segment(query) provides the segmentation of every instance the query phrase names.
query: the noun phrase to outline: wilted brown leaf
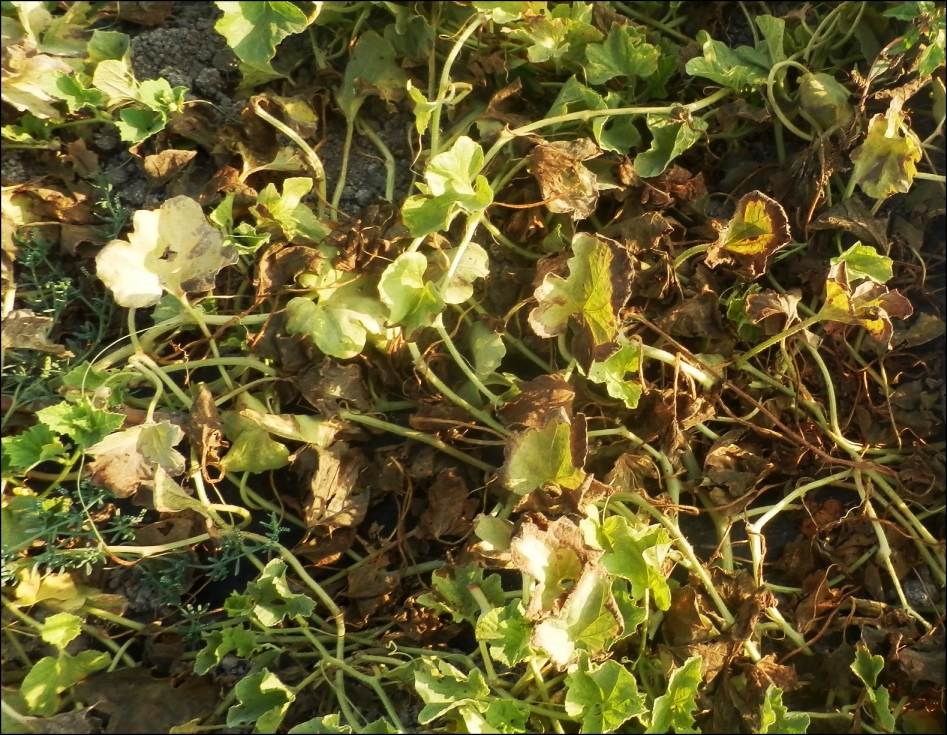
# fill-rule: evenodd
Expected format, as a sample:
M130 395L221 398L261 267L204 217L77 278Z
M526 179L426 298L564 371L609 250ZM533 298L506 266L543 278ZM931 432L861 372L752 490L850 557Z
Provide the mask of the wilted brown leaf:
M478 505L477 499L469 497L470 492L465 481L458 474L456 469L450 468L442 470L426 493L427 507L421 516L418 528L418 537L425 538L442 539L446 537L461 537L469 531L473 516L476 512Z
M497 411L497 415L504 424L510 427L538 428L544 425L548 417L562 410L571 421L575 390L559 374L553 375L542 375L531 381L518 382L517 386L520 391L518 395L504 403Z
M54 324L54 318L36 315L31 309L19 309L10 312L3 318L0 333L0 339L3 349L20 349L38 351L48 353L60 358L73 357L73 353L61 345L49 342L48 335Z
M311 446L307 451L314 451L318 458L317 468L310 481L310 492L305 503L305 520L308 527L327 526L333 529L358 525L364 518L368 508L369 494L368 488L359 481L359 476L368 465L368 461L360 451L350 449L345 442L339 442L326 449Z
M543 143L535 147L527 158L531 171L539 183L543 198L549 211L559 213L570 213L574 220L586 219L595 209L599 195L597 176L580 162L602 155L601 151L589 138L582 139L552 143Z
M109 715L109 722L104 733L168 733L172 728L209 714L218 699L218 688L209 677L190 676L183 682L171 678L156 679L145 668L128 668L92 676L76 685L74 689L77 697Z

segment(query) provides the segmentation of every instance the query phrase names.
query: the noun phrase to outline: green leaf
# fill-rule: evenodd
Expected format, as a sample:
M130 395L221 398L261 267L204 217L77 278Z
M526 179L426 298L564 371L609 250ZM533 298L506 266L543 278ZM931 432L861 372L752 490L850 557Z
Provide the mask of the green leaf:
M117 303L122 306L143 308L157 303L165 291L182 299L189 292L207 291L213 289L217 273L223 268L236 262L238 257L234 247L224 245L222 234L208 222L199 203L189 197L179 196L165 201L158 210L139 210L133 216L134 230L126 240L113 240L100 251L96 258L97 275L112 292Z
M0 543L3 555L11 555L26 548L44 534L49 517L59 511L66 499L61 499L57 501L45 500L29 495L14 495L4 502L0 514L2 521L2 534L0 534ZM2 445L6 449L6 441Z
M230 449L221 461L221 467L228 472L241 472L260 473L284 467L289 464L289 451L286 446L272 439L267 431L260 429L250 429L240 433L234 441Z
M415 252L406 252L397 257L383 272L378 287L381 300L390 310L389 323L402 325L406 339L410 340L418 329L432 325L445 306L433 283L423 280L428 266L428 260L423 254Z
M785 20L769 15L760 15L755 18L755 23L760 30L763 36L762 46L769 58L770 66L774 65L786 59L784 46L785 26Z
M636 116L627 115L612 117L597 117L590 122L595 140L602 149L623 154L629 154L640 140L641 136L635 124ZM624 107L626 103L619 92L609 91L604 99L605 107L612 109Z
M86 50L90 64L97 65L106 60L121 60L127 55L131 42L129 36L120 32L95 29L87 45Z
M490 654L494 660L511 667L527 659L531 653L530 642L533 627L532 622L525 617L525 610L521 601L515 600L503 607L496 607L481 617L476 623L476 634L477 640L488 644Z
M487 15L492 23L507 24L522 17L527 14L532 15L538 15L546 9L547 2L523 2L503 0L499 1L475 0L471 5L479 12Z
M419 237L441 230L446 230L455 216L462 211L473 213L483 210L493 202L493 193L486 178L480 174L484 160L482 148L467 136L460 136L450 150L434 155L425 171L425 185L418 185L425 196L409 196L402 209L403 221L414 237Z
M890 120L884 115L878 114L871 119L865 141L852 152L851 158L854 163L853 179L867 195L875 199L884 199L896 193L905 193L910 189L917 171L915 163L921 159L921 146L915 134L908 128L901 114L894 115Z
M895 731L896 719L891 711L890 699L890 695L887 689L882 685L873 690L868 689L868 691L877 724L886 732L890 732Z
M792 735L800 735L806 732L810 722L809 714L799 712L789 713L787 709L782 703L783 690L771 683L765 692L760 714L760 727L759 732L763 735L770 733L786 733Z
M121 140L134 144L141 142L163 130L167 122L166 115L158 111L136 108L126 108L119 111L119 119L115 124L119 131Z
M188 90L184 87L180 86L172 88L167 80L161 78L153 80L146 80L140 83L138 99L149 108L165 115L181 111L185 100L184 97Z
M625 722L646 712L645 697L639 694L635 678L626 668L615 661L610 660L601 665L589 668L587 657L582 656L578 670L566 677L567 691L565 701L566 713L573 717L580 717L584 733L604 733L613 732Z
M2 446L3 454L8 458L11 467L19 470L21 474L31 469L40 463L66 454L66 448L54 433L45 424L36 424L25 431L15 436L5 437Z
M84 398L76 403L63 402L40 410L36 413L38 419L55 434L66 435L81 448L90 447L121 427L125 419L123 415L94 408L88 399Z
M82 76L75 73L68 74L60 71L52 73L44 82L44 89L53 96L66 102L68 110L72 113L84 108L90 108L94 109L104 107L105 103L105 95L100 91L86 86Z
M64 653L55 658L45 657L36 662L23 679L20 690L29 708L30 713L42 717L49 717L57 711L59 704L59 694L67 690L90 674L107 667L110 662L110 657L104 653L88 650L74 656Z
M351 52L346 66L345 73L337 98L340 107L348 120L354 120L364 100L373 95L378 96L388 102L401 99L405 93L408 77L395 59L395 49L389 41L373 31L366 31L359 38Z
M502 336L498 334L483 321L475 321L467 331L467 339L475 373L482 379L493 373L499 368L506 353L506 349Z
M561 88L557 97L546 116L550 118L579 111L624 107L626 103L620 94L610 91L605 98L581 83L573 75ZM602 149L626 154L640 141L640 134L634 123L636 116L624 115L617 117L599 117L592 120L591 125L595 141ZM562 126L553 126L553 131Z
M662 610L668 610L670 606L670 589L662 570L666 558L672 544L666 531L660 525L652 525L636 531L630 528L625 517L614 515L605 520L601 528L600 539L604 538L605 553L601 559L602 566L611 574L629 580L632 585L632 593L635 600L642 600L649 589L653 592L655 605Z
M527 41L527 58L534 63L550 61L558 62L569 57L581 63L583 50L587 44L600 41L604 35L592 25L591 3L570 3L560 5L530 18L527 24L507 31L512 39Z
M593 363L588 372L588 379L596 383L604 383L607 391L611 397L622 400L625 405L631 409L636 408L642 393L642 389L639 384L627 377L629 373L636 374L639 368L639 357L637 347L629 342L624 336L619 335L618 343L621 347L604 361Z
M465 621L474 623L482 612L479 604L470 591L471 586L479 587L487 601L494 607L501 607L506 603L499 575L492 574L484 578L483 569L473 562L463 567L443 567L432 574L432 584L438 595L424 594L417 599L421 604L441 612L450 613L455 622Z
M492 698L483 716L488 728L481 728L479 732L518 733L527 732L526 725L531 712L527 703L516 700ZM471 733L476 731L471 728Z
M634 79L646 79L657 71L658 49L647 42L645 35L633 26L613 23L605 42L598 44L589 44L585 51L588 61L586 68L588 83L595 85L602 84L616 77L624 77L633 86Z
M410 98L414 103L415 125L417 131L419 135L424 135L429 125L432 113L440 106L440 103L428 101L421 91L416 88L410 79L406 83L406 89Z
M878 676L884 668L884 658L880 655L871 655L867 648L864 644L859 643L856 647L855 659L851 666L852 671L858 676L867 688L871 689L876 686Z
M884 284L893 277L893 260L887 256L881 255L873 246L864 246L859 241L839 256L831 259L830 263L834 265L844 262L850 282L864 279L868 279L878 284Z
M848 90L835 79L831 74L823 73L816 74L804 74L799 83L800 106L826 131L835 126L846 126L854 116L854 110L849 101L850 94Z
M195 673L202 675L209 673L213 668L221 663L226 655L231 652L242 658L248 658L262 648L256 633L247 629L242 625L232 625L218 630L202 633L205 646L197 655L195 662Z
M337 712L323 717L317 717L296 725L288 731L290 735L319 735L346 734L354 732L350 726L341 724L341 716ZM368 732L364 728L360 732Z
M583 573L558 614L543 621L535 627L531 643L543 649L560 669L564 669L578 658L580 652L584 651L593 656L605 650L606 646L621 630L621 622L618 618L610 591L611 581L605 570L599 567L589 566Z
M618 310L623 305L628 293L628 256L620 245L600 236L577 233L572 242L574 256L568 260L569 278L564 280L554 273L548 273L533 294L540 304L530 312L528 320L535 333L542 337L553 337L565 332L570 316L578 316L590 330L595 346L614 341L618 333Z
M655 177L664 172L675 158L699 141L703 139L708 124L699 118L690 118L685 122L678 122L665 115L648 115L646 120L653 139L649 149L635 157L634 164L636 173L643 178Z
M506 488L518 495L523 495L552 483L572 490L580 486L585 477L584 471L573 463L571 442L573 431L571 424L563 415L553 417L540 428L530 429L514 434L507 442L505 449L506 458L498 476Z
M349 359L359 354L364 349L368 334L379 335L384 332L387 310L371 292L375 290L374 283L366 278L353 278L340 272L334 272L339 278L337 287L320 289L318 302L314 303L307 298L297 297L288 302L286 312L288 317L287 328L290 333L307 333L311 336L316 346L327 355L342 359Z
M443 660L424 657L415 672L415 688L426 705L418 715L418 723L426 724L465 704L487 699L490 691L479 669L473 669L469 673L465 673Z
M253 614L264 627L273 627L287 618L294 618L298 616L307 617L312 613L315 605L314 601L305 595L292 593L285 576L287 568L286 563L275 558L267 564L257 581L248 584L246 593L255 601Z
M288 35L302 32L308 25L306 15L291 2L215 2L224 15L215 23L215 30L225 37L229 46L240 60L255 67L271 70L270 62L276 52L277 45Z
M53 615L44 620L40 629L40 635L43 640L61 650L79 635L81 631L81 619L67 612L61 612Z
M734 51L721 42L713 40L707 31L698 31L697 40L702 48L703 56L694 58L687 62L685 68L688 74L706 78L735 91L740 92L750 87L758 87L766 84L769 67L763 55L747 47L743 46Z
M474 291L473 284L477 279L489 276L489 256L482 246L474 242L469 242L459 262L449 283L442 291L444 301L449 304L458 304L466 302L472 296ZM454 267L454 261L458 258L460 247L446 250L442 256L438 253L433 254L433 265L446 276L450 269ZM432 280L440 280L440 276L436 275Z
M686 660L683 666L674 671L669 678L667 693L657 698L653 704L652 723L645 733L664 733L673 728L675 733L695 733L699 731L694 728L695 720L692 712L696 709L697 690L701 680L701 656L694 656Z
M268 184L257 197L257 204L249 209L260 226L274 226L280 229L288 240L293 240L298 234L316 243L321 242L329 232L329 228L320 221L307 206L300 202L312 189L312 179L305 177L294 177L285 179L281 195L274 184Z
M278 727L295 697L291 689L281 682L279 678L265 668L244 678L236 684L235 692L240 704L229 709L227 715L227 727L239 727L254 724L254 732L263 733L276 733Z

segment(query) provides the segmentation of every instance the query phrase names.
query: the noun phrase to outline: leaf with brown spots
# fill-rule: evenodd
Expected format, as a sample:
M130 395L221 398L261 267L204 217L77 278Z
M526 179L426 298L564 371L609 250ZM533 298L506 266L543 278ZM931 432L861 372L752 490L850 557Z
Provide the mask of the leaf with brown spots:
M734 266L735 273L744 280L754 280L764 273L773 254L790 242L791 238L786 212L778 202L759 191L754 191L743 197L738 204L736 212L729 222L720 232L717 241L709 248L705 261L709 267L714 268L720 265Z

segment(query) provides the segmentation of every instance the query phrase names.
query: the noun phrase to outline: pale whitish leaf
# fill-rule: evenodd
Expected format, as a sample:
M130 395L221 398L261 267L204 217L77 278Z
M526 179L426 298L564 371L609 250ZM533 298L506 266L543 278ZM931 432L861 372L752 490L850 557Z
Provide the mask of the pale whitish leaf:
M181 196L166 200L158 211L139 210L133 215L134 231L125 240L113 240L101 250L96 259L97 274L110 290L119 306L142 308L156 304L165 290L182 299L187 292L212 290L216 275L221 269L236 262L237 254L233 247L223 245L223 235L207 221L199 204L189 197Z
M543 621L534 629L532 644L544 650L561 670L577 660L580 651L585 651L592 657L602 652L608 642L620 632L621 627L610 591L611 579L601 567L588 566L583 573L559 614Z
M2 99L17 109L29 112L40 119L62 118L61 113L49 103L56 101L57 97L48 93L45 88L44 79L53 72L74 73L70 66L60 59L40 54L29 56L19 46L4 50L10 57L4 61L4 75L0 95Z

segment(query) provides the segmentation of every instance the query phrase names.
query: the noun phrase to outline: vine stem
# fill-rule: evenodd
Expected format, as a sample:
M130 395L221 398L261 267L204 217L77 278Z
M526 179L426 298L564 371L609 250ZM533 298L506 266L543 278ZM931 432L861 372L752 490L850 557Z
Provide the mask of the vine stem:
M472 34L487 20L487 16L478 13L471 21L467 28L459 35L445 61L442 71L435 106L432 113L431 124L431 142L430 157L433 158L439 152L440 134L440 125L441 113L451 86L450 73L453 65L465 44Z
M801 64L795 61L787 59L776 64L771 68L767 80L767 98L773 111L784 126L796 135L806 141L812 141L813 136L801 130L790 121L775 100L775 95L773 90L776 74L782 69L788 66L793 66L798 68L808 75L809 70Z
M472 466L489 473L496 472L495 467L472 456L461 450L447 444L437 438L423 432L401 426L369 416L346 410L341 410L339 415L342 419L384 431L416 441L427 444Z
M254 103L252 107L255 114L275 127L298 146L303 152L312 170L313 178L316 182L318 194L317 211L317 217L323 220L325 213L325 205L327 201L326 179L323 165L315 151L291 128L268 113L258 104Z
M431 384L453 403L460 407L504 437L510 436L509 430L485 412L473 406L450 389L433 371L423 358L416 344L408 342L407 346L417 368Z
M353 137L357 113L347 120L345 136L343 146L340 170L332 198L331 205L333 211L332 218L336 220L339 205L347 176L348 165Z
M455 362L468 378L475 387L496 407L500 402L500 399L486 387L469 365L467 361L460 353L455 346L451 337L443 325L442 321L438 319L434 326Z
M653 107L632 107L596 110L579 111L548 118L501 133L497 140L485 156L484 166L491 161L507 143L516 138L545 127L574 121L585 122L600 117L655 114L669 114L682 108L691 114L711 106L731 94L731 90L723 88L701 100L684 105L680 105Z
M765 340L741 355L734 363L734 367L741 368L752 357L787 338L816 324L824 320L820 313L817 313L812 316L785 330Z

